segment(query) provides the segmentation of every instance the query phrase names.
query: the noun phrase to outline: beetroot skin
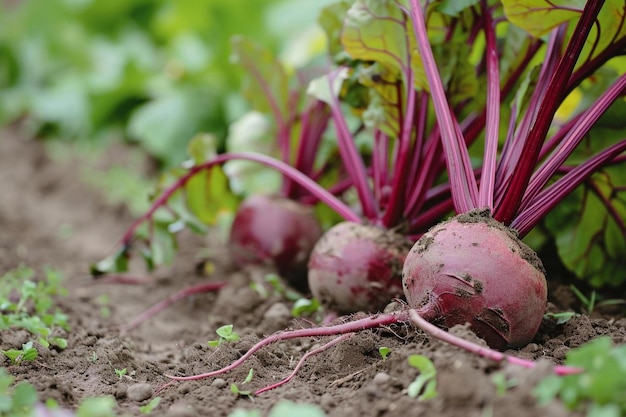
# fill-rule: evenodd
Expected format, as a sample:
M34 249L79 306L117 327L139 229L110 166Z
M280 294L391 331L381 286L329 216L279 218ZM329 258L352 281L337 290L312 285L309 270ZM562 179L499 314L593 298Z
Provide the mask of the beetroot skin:
M379 227L348 222L338 224L326 232L313 249L309 263L308 281L312 294L324 305L339 313L348 313L360 311L378 312L395 297L402 295L401 277L402 265L411 245L404 237Z
M300 289L306 288L306 266L311 250L322 234L322 229L311 208L291 200L278 196L253 195L242 202L237 212L230 231L229 246L232 259L239 266L254 264L273 265L281 275L287 279L296 287Z
M403 285L406 298L410 306L420 309L421 315L428 320L448 328L458 324L470 323L472 330L481 337L493 348L500 349L521 347L529 343L537 332L546 308L547 288L544 269L535 252L517 238L515 233L490 217L488 212L475 210L455 217L432 228L417 241L406 259L403 272Z

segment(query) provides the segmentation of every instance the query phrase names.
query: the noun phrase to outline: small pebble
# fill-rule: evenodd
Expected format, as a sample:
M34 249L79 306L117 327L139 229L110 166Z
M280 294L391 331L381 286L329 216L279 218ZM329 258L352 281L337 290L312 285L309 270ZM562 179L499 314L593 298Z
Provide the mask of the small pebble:
M127 395L128 387L124 384L118 384L116 388L115 389L114 395L116 399L120 400L125 399Z
M93 336L89 336L82 340L82 344L89 347L95 346L96 342L97 342L97 338Z
M380 388L373 385L368 385L363 388L363 391L367 397L372 398L378 398L381 396L381 392Z
M264 319L269 321L280 322L291 318L291 312L287 306L284 303L278 302L269 307L264 314Z
M192 405L184 402L179 402L171 405L166 413L167 417L194 417L198 415L196 411Z
M541 348L538 344L534 343L529 343L524 350L531 353L538 352Z
M227 382L223 379L219 378L216 378L210 385L220 389L223 388L224 388L227 386Z
M374 377L372 381L377 385L381 385L386 383L391 379L390 375L384 372L378 372Z
M391 303L387 304L383 311L385 313L390 313L404 308L404 306L403 304L396 301L392 301Z
M552 351L552 356L556 359L565 359L566 356L570 349L566 346L561 346L559 347L558 347Z
M191 390L191 385L188 383L182 383L178 389L178 391L181 395L185 395L189 393Z
M146 383L138 383L129 386L127 390L127 396L130 400L137 401L143 401L150 398L153 394L153 390L151 385Z
M326 393L321 396L320 400L320 404L323 409L328 410L334 408L336 404L336 402L334 398L331 394L327 393Z

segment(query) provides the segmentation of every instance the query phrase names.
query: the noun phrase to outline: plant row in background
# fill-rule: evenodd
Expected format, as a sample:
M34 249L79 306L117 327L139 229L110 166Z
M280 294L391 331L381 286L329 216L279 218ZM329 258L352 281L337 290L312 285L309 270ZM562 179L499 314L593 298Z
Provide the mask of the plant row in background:
M198 132L212 132L223 145L228 123L242 112L243 102L237 92L241 83L241 73L229 64L230 52L229 38L236 33L252 36L274 51L279 49L286 62L297 63L317 52L320 34L307 25L310 15L318 10L324 1L265 0L221 2L188 2L141 0L132 2L97 0L80 1L66 0L28 1L0 3L0 88L3 92L0 98L0 125L21 118L30 135L94 142L103 138L124 138L137 143L166 166L177 165L185 156L185 144ZM256 13L240 13L246 7L253 7ZM284 14L289 14L290 20L280 19Z

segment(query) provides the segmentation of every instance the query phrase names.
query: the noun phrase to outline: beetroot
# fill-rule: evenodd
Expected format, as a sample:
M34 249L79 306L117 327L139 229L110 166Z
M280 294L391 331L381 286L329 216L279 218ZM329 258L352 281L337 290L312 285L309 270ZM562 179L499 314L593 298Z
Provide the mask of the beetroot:
M519 240L513 231L490 217L488 210L481 211L475 210L455 217L434 227L421 237L406 258L403 274L403 287L408 303L415 308L419 307L423 318L449 328L457 324L470 323L472 330L494 348L501 349L525 346L534 337L540 325L546 305L547 289L544 269L539 258L529 247Z
M306 267L310 252L322 234L322 229L314 215L311 207L305 206L292 200L277 196L254 195L249 197L240 205L230 231L229 247L233 261L239 266L251 264L263 264L275 266L282 276L291 281L293 285L302 289L306 286Z
M404 237L397 234L392 231L371 225L366 225L343 221L327 231L314 247L309 263L308 281L312 294L324 305L340 313L349 313L359 311L379 311L394 298L402 295L401 274L404 260L410 248L410 242Z

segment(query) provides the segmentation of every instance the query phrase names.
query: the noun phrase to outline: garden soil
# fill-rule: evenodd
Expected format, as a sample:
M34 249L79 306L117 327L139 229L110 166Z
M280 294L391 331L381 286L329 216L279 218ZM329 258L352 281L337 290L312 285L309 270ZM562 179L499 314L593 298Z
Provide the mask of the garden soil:
M165 374L183 376L211 371L231 363L262 337L287 328L305 328L315 325L309 320L291 318L291 304L263 280L268 271L258 267L240 271L232 266L224 249L224 236L218 232L202 237L181 233L180 250L173 264L152 274L145 285L126 285L100 282L89 277L89 265L109 255L133 219L125 205L113 202L101 191L81 180L87 171L96 172L118 165L135 164L123 147L114 146L97 160L76 157L52 158L41 141L24 139L12 128L0 132L0 273L24 264L39 271L50 265L63 273L69 294L59 299L59 306L69 317L68 347L64 350L44 350L35 361L14 366L0 362L18 380L33 383L43 399L52 398L65 408L74 409L87 397L109 395L115 397L120 415L141 415L138 408L157 395L163 399L151 415L175 417L192 416L226 416L238 409L257 409L265 413L281 400L317 404L330 416L507 416L576 416L556 400L540 406L532 392L538 381L551 374L552 366L563 361L567 351L600 335L610 335L618 343L626 343L626 320L617 316L579 316L562 325L546 320L534 341L523 349L509 353L540 362L536 369L527 370L477 357L430 338L408 325L363 331L316 355L311 355L291 382L253 398L233 395L229 386L235 382L242 391L258 389L286 378L305 353L333 339L329 338L309 338L280 342L264 348L238 368L219 377L175 383L159 391L169 381ZM151 305L190 285L227 280L227 287L212 293L195 295L181 301L131 331L121 332L119 328ZM410 398L406 389L420 372L407 364L407 357L415 354L428 356L435 364L438 397L426 401ZM552 286L550 309L558 312L575 306L575 299L566 288ZM231 323L242 340L209 347L207 341L216 339L215 329ZM1 332L0 349L18 348L30 338L26 332L10 330ZM498 391L492 377L501 372L513 383L503 396ZM462 326L451 330L462 337L477 340L471 332ZM378 351L382 345L391 349L384 361ZM251 283L268 290L264 297ZM254 375L249 383L243 384L251 368ZM119 377L114 370L126 369L125 376ZM150 170L149 163L136 169Z

